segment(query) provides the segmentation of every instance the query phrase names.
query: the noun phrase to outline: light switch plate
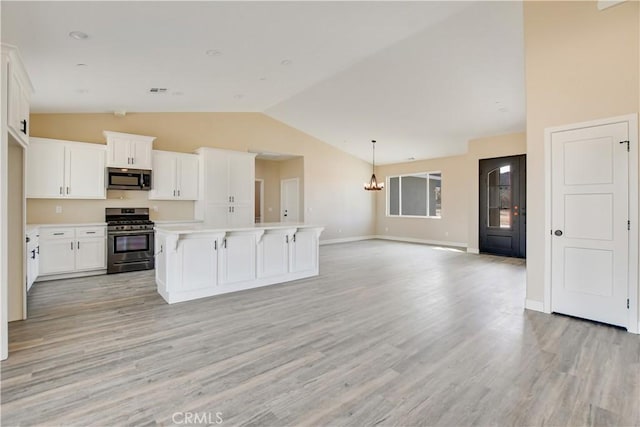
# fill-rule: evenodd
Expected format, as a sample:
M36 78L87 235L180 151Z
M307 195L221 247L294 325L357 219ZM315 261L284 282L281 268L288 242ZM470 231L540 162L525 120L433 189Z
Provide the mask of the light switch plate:
M62 206L58 205L56 205L55 209L55 213L58 214L62 213Z

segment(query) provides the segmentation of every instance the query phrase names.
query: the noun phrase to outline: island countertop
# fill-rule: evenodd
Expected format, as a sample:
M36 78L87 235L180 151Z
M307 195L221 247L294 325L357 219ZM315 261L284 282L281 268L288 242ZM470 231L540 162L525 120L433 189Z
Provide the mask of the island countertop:
M234 232L267 230L313 228L325 228L321 225L290 222L276 222L272 223L266 223L250 224L243 226L232 226L224 227L201 224L196 224L172 225L156 224L155 229L157 231L172 234L176 234L215 233L223 233Z

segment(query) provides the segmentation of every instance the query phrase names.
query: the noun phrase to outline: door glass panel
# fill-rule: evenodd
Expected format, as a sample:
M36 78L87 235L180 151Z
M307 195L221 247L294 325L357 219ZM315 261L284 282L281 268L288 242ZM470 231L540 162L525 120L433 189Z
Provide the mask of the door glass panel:
M510 164L493 170L489 172L487 177L488 181L488 226L491 227L507 229L511 228L512 219L511 216L512 196L511 175Z

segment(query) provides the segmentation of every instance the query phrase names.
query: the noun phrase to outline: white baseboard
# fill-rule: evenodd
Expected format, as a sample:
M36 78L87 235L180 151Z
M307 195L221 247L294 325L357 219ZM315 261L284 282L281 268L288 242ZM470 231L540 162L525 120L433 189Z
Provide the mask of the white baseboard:
M478 248L469 248L468 246L467 251L467 253L475 254L479 254L480 253Z
M531 310L533 311L544 312L544 306L543 302L527 299L525 301L525 309Z
M321 245L325 245L341 243L345 243L358 241L375 239L377 237L372 235L371 235L369 236L360 236L344 238L320 240L319 244Z
M467 243L433 240L412 238L406 237L402 237L382 235L377 235L373 237L377 239L414 243L439 246L443 246L461 248L467 248Z

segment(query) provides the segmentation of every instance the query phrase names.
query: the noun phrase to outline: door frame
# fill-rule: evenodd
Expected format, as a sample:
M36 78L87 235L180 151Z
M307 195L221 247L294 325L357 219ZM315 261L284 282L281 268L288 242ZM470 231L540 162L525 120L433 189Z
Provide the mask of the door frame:
M638 212L638 113L546 128L544 134L544 142L545 156L544 160L545 174L545 242L544 247L545 251L544 266L544 290L543 311L551 314L551 291L552 283L551 279L552 245L551 233L552 227L551 138L553 133L618 123L627 123L629 131L629 184L628 188L629 196L629 219L631 223L631 228L629 232L628 251L629 258L628 273L628 287L629 309L627 327L628 332L636 334L640 333L640 314L638 308L639 285L638 280L638 249L639 235L638 230L640 226Z
M260 217L261 223L265 222L264 219L264 179L259 178L255 178L255 182L259 182L260 184ZM254 220L255 222L255 217Z
M284 192L284 186L285 182L291 181L295 181L297 186L297 195L298 215L297 222L301 221L300 220L300 178L296 177L296 178L281 179L280 186L280 215L279 215L281 222L284 222L283 211L284 213L284 200L283 196Z
M478 159L478 170L479 174L478 185L478 249L479 253L486 253L498 256L513 256L522 259L526 259L526 237L527 233L526 226L526 196L527 192L526 183L526 174L527 176L526 164L527 154L519 154L496 157ZM482 166L483 162L495 160L505 160L510 159L517 162L518 166L518 200L512 200L512 205L516 203L520 206L519 217L516 221L519 221L518 228L518 253L516 256L512 255L505 255L482 251L482 236L483 220L488 219L483 216L487 214L482 209L483 205L483 181L487 177L482 175ZM485 180L486 190L487 194L489 190Z

